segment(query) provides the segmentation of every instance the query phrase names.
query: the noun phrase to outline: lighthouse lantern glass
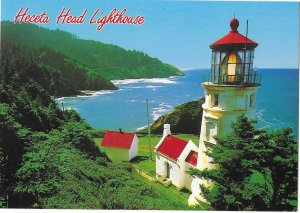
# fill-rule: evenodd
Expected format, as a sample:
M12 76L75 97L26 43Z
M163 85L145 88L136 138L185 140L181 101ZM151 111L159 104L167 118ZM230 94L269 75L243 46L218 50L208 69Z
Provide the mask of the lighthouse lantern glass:
M231 51L227 53L226 57L222 60L221 67L221 71L222 81L232 82L236 82L241 75L242 67L242 60L237 51Z
M219 50L212 50L211 70L210 81L214 83L237 84L244 82L250 82L253 77L253 67L254 49L249 49L245 52L242 48L238 50L229 50L225 51Z

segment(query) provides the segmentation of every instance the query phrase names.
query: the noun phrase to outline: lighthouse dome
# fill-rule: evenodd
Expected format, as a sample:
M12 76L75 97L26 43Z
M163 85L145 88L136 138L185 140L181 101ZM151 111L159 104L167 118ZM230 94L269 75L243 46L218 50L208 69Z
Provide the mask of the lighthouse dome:
M253 69L254 49L259 45L247 36L244 36L238 32L239 20L234 17L230 22L231 31L226 35L209 46L212 50L211 67L211 72L209 77L210 78L204 81L220 85L235 85L252 86L256 86L260 85L260 75Z
M239 28L239 23L238 19L234 18L230 21L230 26L233 31L237 31L238 26Z
M238 19L234 18L230 21L230 23L231 31L226 35L212 44L210 46L211 49L218 50L238 49L241 49L245 47L245 43L247 45L247 49L253 49L257 47L258 45L256 42L247 37L247 38L238 32L237 29L239 27L239 23Z

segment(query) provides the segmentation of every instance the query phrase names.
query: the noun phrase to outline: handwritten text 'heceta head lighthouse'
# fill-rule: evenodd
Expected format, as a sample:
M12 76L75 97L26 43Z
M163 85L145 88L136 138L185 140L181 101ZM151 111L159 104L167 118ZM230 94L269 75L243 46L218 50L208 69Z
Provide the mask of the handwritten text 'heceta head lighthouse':
M89 20L89 24L94 24L98 27L96 28L99 32L106 24L123 24L136 25L140 25L144 23L144 16L130 16L126 15L127 9L123 8L119 13L115 7L109 14L110 15L106 16L103 11L101 13L100 9L96 9ZM14 24L18 23L24 23L45 24L50 23L51 19L44 10L41 14L29 14L29 8L25 8L23 12L23 8L22 6L17 14L14 18ZM74 15L71 12L71 8L66 9L64 6L56 19L56 25L61 24L61 25L68 24L82 24L85 22L85 18L88 12L87 8L83 11L81 15Z

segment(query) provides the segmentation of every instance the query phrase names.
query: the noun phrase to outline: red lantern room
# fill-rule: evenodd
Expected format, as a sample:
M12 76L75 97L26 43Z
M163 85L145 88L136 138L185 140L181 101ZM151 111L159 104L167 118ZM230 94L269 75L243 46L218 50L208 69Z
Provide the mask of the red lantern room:
M235 17L230 23L231 31L226 35L209 46L212 50L211 71L210 75L209 82L216 84L229 85L254 86L260 85L260 76L253 70L253 66L254 50L258 45L257 43L250 39L242 35L238 32L239 22Z

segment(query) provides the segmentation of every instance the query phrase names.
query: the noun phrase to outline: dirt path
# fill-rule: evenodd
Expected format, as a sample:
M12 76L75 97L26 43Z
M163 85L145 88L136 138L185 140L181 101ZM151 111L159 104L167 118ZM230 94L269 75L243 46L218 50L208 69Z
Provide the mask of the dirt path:
M136 170L139 175L151 181L155 182L156 180L157 179L153 177L148 174L139 168L138 166L134 165L133 166L135 170Z

